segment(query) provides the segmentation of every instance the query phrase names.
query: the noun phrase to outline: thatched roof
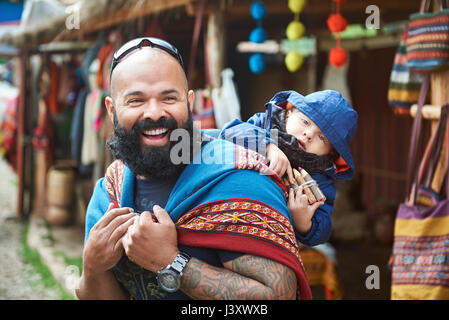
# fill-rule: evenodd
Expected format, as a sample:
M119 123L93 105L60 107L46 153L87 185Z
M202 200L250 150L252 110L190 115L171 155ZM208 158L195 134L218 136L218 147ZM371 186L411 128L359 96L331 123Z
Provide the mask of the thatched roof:
M0 38L0 43L12 45L18 48L29 48L48 42L61 40L74 39L82 34L86 34L120 23L151 14L185 5L193 0L81 0L66 7L64 14L51 18L35 27L19 29L15 33L5 35ZM79 28L75 27L79 24Z
M47 20L36 27L18 31L14 34L0 37L0 43L10 44L19 48L32 47L54 41L60 41L86 39L85 36L96 31L151 14L184 6L189 19L175 25L168 25L166 29L172 31L172 37L178 37L182 39L190 39L193 25L193 17L196 12L198 0L57 0L67 6L64 14ZM206 15L223 6L229 31L234 42L247 40L250 30L255 26L255 22L250 15L250 7L253 0L208 0L204 11ZM308 33L318 35L322 33L329 37L329 31L326 24L326 19L332 11L332 0L308 0L300 19L306 26ZM264 28L277 38L284 35L286 25L293 19L293 14L287 6L287 1L271 0L264 0L269 15L263 22ZM408 19L410 13L417 11L421 0L375 0L381 13L382 24ZM349 23L363 24L369 15L364 10L373 1L367 0L346 0L342 6L342 12ZM75 12L79 17L79 29L70 30L66 27L66 23Z

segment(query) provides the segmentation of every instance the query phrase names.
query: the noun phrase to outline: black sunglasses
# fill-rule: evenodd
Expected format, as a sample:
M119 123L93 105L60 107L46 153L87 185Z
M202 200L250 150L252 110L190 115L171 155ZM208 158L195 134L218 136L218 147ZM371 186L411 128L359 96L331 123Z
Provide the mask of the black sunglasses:
M143 47L147 47L158 48L166 52L176 59L180 64L183 70L185 71L181 55L180 55L178 50L172 45L166 41L161 39L150 37L140 38L134 39L126 43L121 47L114 53L112 62L111 67L110 75L112 78L112 73L115 68L122 59L129 54L134 51Z

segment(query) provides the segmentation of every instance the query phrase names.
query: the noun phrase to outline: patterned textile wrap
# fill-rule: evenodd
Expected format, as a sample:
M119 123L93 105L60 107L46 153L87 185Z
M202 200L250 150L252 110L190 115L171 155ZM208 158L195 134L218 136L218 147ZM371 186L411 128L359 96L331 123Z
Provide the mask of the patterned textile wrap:
M449 299L449 193L449 185L446 180L446 191L445 200L438 201L434 206L430 201L427 208L417 201L417 193L414 187L420 185L422 174L415 175L415 177L409 202L399 205L395 225L394 236L391 299ZM433 173L434 164L428 165L432 152L425 152L420 166ZM439 135L446 136L446 149L442 148L441 152L447 152L449 145L449 130L444 130ZM447 123L447 114L449 105L445 105L442 110L446 115L440 119L439 126L443 120ZM428 145L436 145L432 142L432 138Z
M261 173L268 172L264 157L258 154L224 140L212 140L201 149L190 164L186 166L172 190L165 208L177 226L178 244L235 251L267 258L286 265L295 272L298 283L298 298L311 300L311 293L300 256L290 215L285 200L287 189L279 177L274 172L268 176ZM120 161L115 161L108 168L104 179L98 181L91 201L89 205L86 220L86 240L90 229L102 216L111 202L118 206L134 208L134 176L128 167Z
M426 12L431 1L422 0L420 12L411 15L408 27L408 34L406 42L407 46L406 51L407 61L407 65L411 71L420 72L431 72L444 67L448 67L449 63L449 9L443 9L442 0L439 1L440 5L440 10L436 12Z
M389 104L395 115L410 115L410 107L418 101L421 84L423 80L421 74L410 71L407 66L406 49L406 41L409 28L405 27L401 40L394 58L394 62L390 78L388 93L388 98Z

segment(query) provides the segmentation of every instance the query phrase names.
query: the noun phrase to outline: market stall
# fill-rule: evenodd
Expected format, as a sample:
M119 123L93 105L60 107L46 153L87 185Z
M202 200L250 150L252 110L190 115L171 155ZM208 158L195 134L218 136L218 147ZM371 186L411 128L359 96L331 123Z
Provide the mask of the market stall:
M405 163L413 121L412 117L394 117L388 103L387 94L394 56L409 14L419 7L420 0L376 1L380 17L378 29L368 29L365 24L373 11L367 11L368 2L352 0L342 1L308 1L300 7L273 0L262 1L264 7L252 8L253 1L212 0L128 1L121 0L55 1L33 1L48 5L52 14L39 21L35 20L37 9L29 10L28 23L14 32L0 37L0 42L15 47L15 74L21 80L15 92L17 96L15 152L19 192L17 216L45 216L55 224L82 223L85 210L94 183L113 159L105 143L113 128L106 118L103 101L109 90L109 69L113 52L128 39L139 36L155 36L168 39L182 52L188 74L190 87L195 90L194 117L202 128L219 128L234 118L248 119L254 113L264 111L264 105L277 91L293 89L306 94L323 89L337 89L350 101L359 114L359 128L352 145L357 174L353 182L339 185L333 217L334 227L333 236L336 241L358 241L372 237L383 243L391 244L394 209L403 200L406 181ZM432 75L431 105L439 106L447 99L447 71ZM316 265L327 270L327 276L335 274L330 262L317 259ZM328 282L338 297L341 293L334 276ZM434 124L424 122L422 131L429 135ZM324 285L317 276L316 283Z

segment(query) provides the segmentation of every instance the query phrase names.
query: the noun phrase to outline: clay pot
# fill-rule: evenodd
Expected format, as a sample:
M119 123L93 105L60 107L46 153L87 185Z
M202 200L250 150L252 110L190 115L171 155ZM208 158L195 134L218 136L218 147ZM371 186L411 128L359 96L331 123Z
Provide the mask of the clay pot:
M54 167L49 169L47 177L47 202L49 206L55 206L70 207L72 203L74 193L75 171L71 168L62 168Z
M51 225L57 226L61 226L68 225L71 221L72 215L71 217L70 210L64 207L58 206L49 206L45 217Z

